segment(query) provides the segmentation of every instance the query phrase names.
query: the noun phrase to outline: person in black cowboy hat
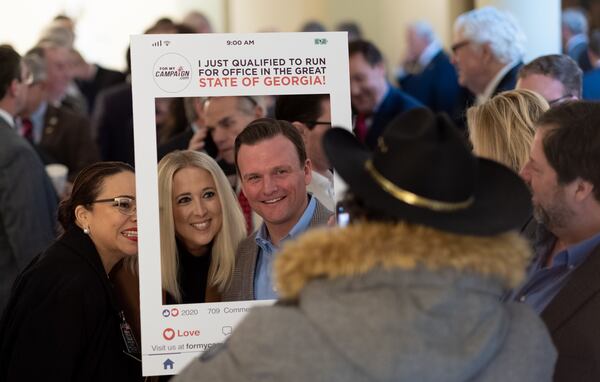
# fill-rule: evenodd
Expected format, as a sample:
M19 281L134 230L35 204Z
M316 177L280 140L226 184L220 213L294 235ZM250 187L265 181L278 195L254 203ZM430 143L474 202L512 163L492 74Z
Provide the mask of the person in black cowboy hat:
M178 381L441 381L551 381L556 353L543 323L527 306L499 302L504 290L515 285L522 279L530 254L527 243L514 232L530 214L529 192L517 175L500 164L473 156L457 130L445 115L436 115L426 109L414 109L395 119L386 130L372 153L347 130L334 128L325 135L324 147L334 168L349 186L345 201L352 223L344 228L314 230L283 248L275 262L275 272L281 300L274 307L254 308L239 325L226 343L188 366L179 376Z

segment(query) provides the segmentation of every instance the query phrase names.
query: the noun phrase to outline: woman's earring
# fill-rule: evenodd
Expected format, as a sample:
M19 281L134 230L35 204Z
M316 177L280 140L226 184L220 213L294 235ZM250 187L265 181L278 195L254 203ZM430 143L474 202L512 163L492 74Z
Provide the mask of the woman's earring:
M91 234L90 233L90 231L89 227L87 227L83 229L83 233L87 235Z

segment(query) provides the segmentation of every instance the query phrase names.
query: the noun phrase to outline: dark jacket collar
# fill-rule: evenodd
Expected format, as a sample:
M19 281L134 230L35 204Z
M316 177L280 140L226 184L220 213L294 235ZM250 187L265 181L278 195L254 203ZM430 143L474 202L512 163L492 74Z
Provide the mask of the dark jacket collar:
M541 315L551 333L555 331L585 305L589 299L600 291L600 264L600 246L596 246L590 253L587 258L573 273L570 280L561 290L545 309Z
M83 233L81 229L77 227L73 227L68 229L59 239L60 243L69 248L78 256L84 260L92 269L102 284L111 304L116 311L120 311L120 308L115 298L113 288L109 278L106 273L99 254L94 244L89 236Z

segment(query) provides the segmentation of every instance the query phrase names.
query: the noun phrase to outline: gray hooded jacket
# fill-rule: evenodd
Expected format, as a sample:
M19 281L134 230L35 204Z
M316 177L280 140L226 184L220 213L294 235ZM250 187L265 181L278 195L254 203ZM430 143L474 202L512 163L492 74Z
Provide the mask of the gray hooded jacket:
M277 306L254 308L237 328L226 343L191 363L175 381L448 381L551 381L556 354L542 320L524 304L501 304L500 297L504 289L516 285L523 276L530 254L527 244L514 233L484 238L453 235L420 226L375 224L369 223L341 229L315 231L304 236L284 249L277 258L276 267L279 291L284 298Z

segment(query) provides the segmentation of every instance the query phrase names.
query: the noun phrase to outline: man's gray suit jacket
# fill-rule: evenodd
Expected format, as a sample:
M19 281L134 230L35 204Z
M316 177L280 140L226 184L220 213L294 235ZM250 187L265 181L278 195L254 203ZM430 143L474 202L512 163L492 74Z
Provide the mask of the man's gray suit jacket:
M258 251L256 240L257 231L241 242L236 252L236 262L230 286L227 291L224 292L222 301L237 301L254 300L254 282ZM333 213L330 211L317 200L317 204L314 213L310 222L309 229L312 228L326 225Z
M39 157L31 145L14 130L8 124L4 119L0 116L0 316L7 302L14 279L28 264L33 257L51 244L55 237L57 198L51 182L47 176L43 165Z

